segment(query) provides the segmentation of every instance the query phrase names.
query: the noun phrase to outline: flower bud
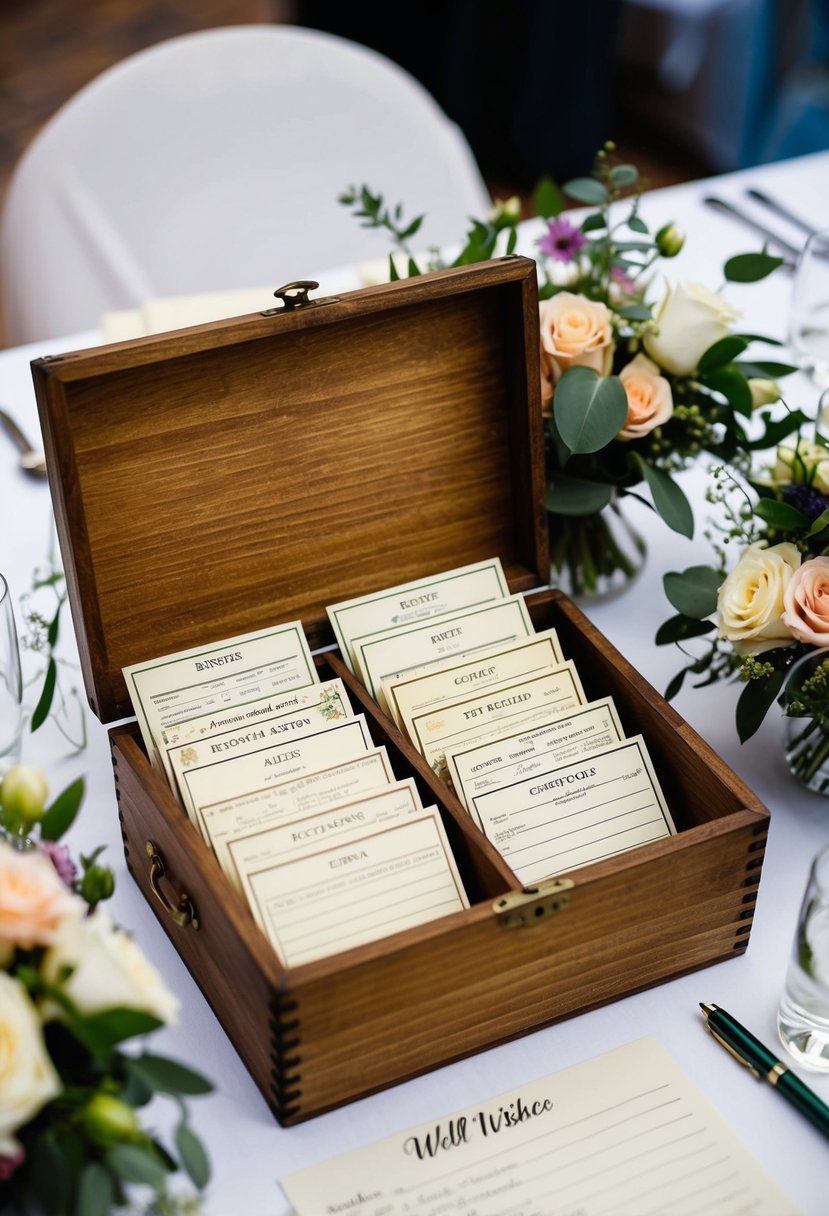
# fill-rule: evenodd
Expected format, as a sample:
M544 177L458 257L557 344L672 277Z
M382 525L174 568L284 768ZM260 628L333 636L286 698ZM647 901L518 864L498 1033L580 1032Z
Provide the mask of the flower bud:
M749 378L747 382L751 393L752 409L757 409L763 406L771 404L781 399L781 391L777 380L761 378Z
M132 1139L140 1130L140 1124L135 1110L123 1101L107 1093L97 1092L83 1110L83 1121L86 1132L94 1142L104 1147Z
M489 218L492 225L497 230L516 225L521 219L521 201L519 196L515 195L505 200L496 199Z
M76 889L84 900L92 907L112 896L114 889L114 876L111 868L92 864L86 868Z
M0 805L2 809L2 822L11 831L25 833L42 817L48 793L48 785L41 771L26 765L19 764L10 769L6 774L0 787Z
M674 223L667 223L656 233L655 242L661 256L668 258L678 255L685 243L685 235L678 229Z

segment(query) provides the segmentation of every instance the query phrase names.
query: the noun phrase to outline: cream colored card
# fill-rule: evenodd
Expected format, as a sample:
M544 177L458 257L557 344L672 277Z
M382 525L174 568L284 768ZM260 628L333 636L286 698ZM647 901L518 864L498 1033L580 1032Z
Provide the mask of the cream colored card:
M471 800L483 830L523 884L527 885L673 834L675 829L641 734L566 765L549 767L531 777L507 782L504 786L484 791Z
M244 755L261 749L269 744L286 743L295 738L316 732L333 723L353 718L354 714L342 683L338 679L336 688L327 684L325 698L307 702L300 708L292 707L287 711L237 727L230 728L165 749L164 760L172 775L171 785L189 812L193 809L187 798L182 779L183 772L235 755ZM302 694L298 693L294 695L298 700ZM313 686L316 691L322 686Z
M333 847L248 875L255 915L284 965L292 967L364 944L469 906L438 814L432 809L420 817L383 827L357 841Z
M167 751L221 732L252 727L281 715L313 708L327 720L331 721L354 715L342 681L335 678L303 688L246 701L227 702L219 708L165 725L160 732L161 756L167 768Z
M188 807L198 818L203 807L217 801L231 799L263 787L356 758L373 747L364 714L287 741L266 744L255 750L218 759L198 767L182 769L180 776L182 794Z
M546 668L559 666L564 660L555 628L542 632L495 649L488 649L471 660L460 660L429 666L392 681L383 681L382 695L394 720L403 728L412 715L447 701L451 701L468 692L532 674Z
M570 1216L745 1216L802 1216L755 1157L749 1153L703 1091L655 1038L647 1036L453 1114L438 1109L431 1121L284 1177L279 1182L296 1216L314 1216L338 1212L354 1216Z
M200 821L205 837L216 853L224 870L231 864L227 846L228 839L320 812L331 806L393 784L395 779L386 749L380 746L353 759L291 779L262 787L234 798L207 803L200 808Z
M295 621L187 650L123 668L123 672L145 745L153 763L159 767L158 745L164 728L183 719L219 710L229 701L237 703L319 683L317 673L300 621Z
M374 830L377 826L415 815L422 815L424 809L413 778L407 779L337 804L315 815L241 835L229 836L226 842L229 865L226 871L233 885L250 900L253 910L257 907L251 897L248 875L328 846L358 839Z
M459 799L467 809L474 808L473 797L491 788L496 788L535 774L551 764L562 765L591 751L605 749L625 737L613 701L610 697L585 704L541 725L532 725L510 734L500 734L479 743L467 743L446 750L446 760L451 783Z
M509 592L500 561L497 557L382 590L376 593L328 606L327 611L343 657L350 667L359 674L353 643L355 639L402 627L429 617L448 614L508 596Z
M534 631L523 596L514 596L484 606L425 622L400 628L392 632L354 640L359 671L371 695L384 707L381 686L419 668L461 656L473 656L482 651L532 635Z
M571 660L560 666L514 682L496 686L416 715L407 724L411 740L438 776L448 783L449 777L445 755L447 749L472 744L492 734L493 730L512 731L518 724L543 723L586 701L579 677Z

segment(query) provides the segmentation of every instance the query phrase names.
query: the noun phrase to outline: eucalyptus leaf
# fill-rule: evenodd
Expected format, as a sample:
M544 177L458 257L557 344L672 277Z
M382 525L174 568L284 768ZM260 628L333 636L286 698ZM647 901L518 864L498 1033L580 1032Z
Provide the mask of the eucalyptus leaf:
M750 388L744 375L732 365L715 368L707 373L701 374L701 378L707 387L723 395L735 411L747 417L751 416L753 409L753 405Z
M633 458L639 469L651 492L657 512L673 530L692 539L694 527L693 513L685 494L667 473L648 464L639 453L633 452Z
M583 233L587 233L605 229L607 224L606 218L603 212L595 212L588 215L581 225L581 229Z
M619 315L625 319L635 321L646 321L652 319L652 313L651 308L647 305L639 303L623 305L618 311Z
M655 640L655 645L664 645L683 641L709 633L716 628L714 622L700 620L679 613L662 623L656 633Z
M163 1024L160 1020L145 1012L130 1008L111 1008L98 1013L82 1016L77 1014L69 1017L69 1025L73 1035L94 1055L106 1055L120 1043L129 1038L150 1033L158 1028Z
M75 1209L75 1216L110 1216L114 1206L116 1196L112 1177L106 1168L95 1160L86 1165L81 1173L78 1186Z
M829 507L814 520L807 534L810 538L819 534L829 526Z
M196 1187L203 1190L211 1178L211 1168L209 1159L202 1143L183 1120L178 1126L175 1136L175 1140L181 1161L187 1173Z
M555 182L549 177L543 177L536 186L532 196L533 207L535 214L547 220L557 217L564 208L565 200L561 190Z
M397 270L394 255L390 253L389 256L389 276L391 282L400 281L400 276Z
M608 201L608 193L606 187L596 179L588 177L579 177L565 183L563 187L564 193L574 200L590 205L602 205Z
M85 783L83 778L78 778L65 789L61 793L43 815L40 824L41 839L48 841L57 841L64 835L74 821L81 804L85 790Z
M663 586L669 602L682 614L700 621L710 616L717 608L718 591L722 581L722 574L713 567L700 565L689 567L681 572L667 572L663 577Z
M612 168L610 172L610 180L613 187L620 189L633 185L638 181L639 177L638 169L633 164L620 164Z
M211 1092L213 1088L212 1083L200 1074L170 1059L145 1053L130 1060L128 1064L129 1070L139 1077L156 1092L178 1095L201 1095Z
M685 677L690 668L684 668L677 673L671 680L666 688L664 695L666 701L670 701L679 693L684 682Z
M631 230L645 235L649 230L647 224L637 215L631 215L626 223Z
M556 388L555 399L556 421L561 437L573 453L590 453L598 451L612 441L624 425L628 411L626 390L617 376L600 377L592 368L576 367L568 370L561 378Z
M748 342L760 342L772 346L781 347L785 345L784 341L769 336L750 333L741 333L736 335L744 339Z
M698 372L704 373L732 362L735 357L746 350L748 344L745 340L734 335L729 335L717 341L705 351L699 361Z
M755 505L754 512L757 516L773 527L781 530L796 532L806 531L810 525L806 516L792 504L773 498L763 498Z
M548 487L547 494L547 510L554 514L576 516L595 514L610 503L612 491L608 483L599 483L573 477L563 473L557 473Z
M727 260L724 266L724 276L728 282L750 283L762 280L783 264L784 259L764 253L749 253L735 256Z
M48 716L53 701L57 677L57 667L54 659L50 657L48 663L42 691L32 715L31 724L31 731L34 732L41 726Z
M159 1191L165 1186L168 1172L164 1164L154 1150L133 1144L117 1144L107 1152L105 1160L114 1173L125 1183L138 1183L148 1185Z
M796 366L788 363L773 361L741 361L735 364L747 378L757 378L774 379L792 374L800 369Z
M745 685L737 703L735 716L738 735L742 744L754 735L777 697L785 680L786 668L782 666L777 668L767 677L749 680Z
M804 415L799 411L794 411L774 421L763 414L764 428L762 435L746 444L749 450L764 450L775 447L784 439L799 429L802 424L807 421Z

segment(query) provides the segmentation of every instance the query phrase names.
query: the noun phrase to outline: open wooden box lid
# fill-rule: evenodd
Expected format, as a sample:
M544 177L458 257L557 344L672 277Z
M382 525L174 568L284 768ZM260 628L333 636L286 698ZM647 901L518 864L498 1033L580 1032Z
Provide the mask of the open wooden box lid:
M286 620L301 619L313 648L332 640L324 607L337 601L493 556L500 556L512 591L528 590L549 580L543 441L539 394L536 266L531 259L510 257L241 318L35 361L32 366L63 559L89 702L103 722L133 714L121 667Z

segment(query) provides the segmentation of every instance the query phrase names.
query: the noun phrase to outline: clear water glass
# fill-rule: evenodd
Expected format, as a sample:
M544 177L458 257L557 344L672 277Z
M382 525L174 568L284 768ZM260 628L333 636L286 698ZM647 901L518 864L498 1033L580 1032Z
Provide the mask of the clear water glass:
M783 1045L799 1064L817 1071L829 1072L829 844L814 857L800 910L784 987L778 1011L778 1032Z
M7 581L0 574L0 779L12 767L19 762L23 721L22 694L22 683L18 639L10 590Z
M829 388L829 229L821 229L812 234L807 240L798 259L793 281L789 327L789 341L793 356L819 388Z

